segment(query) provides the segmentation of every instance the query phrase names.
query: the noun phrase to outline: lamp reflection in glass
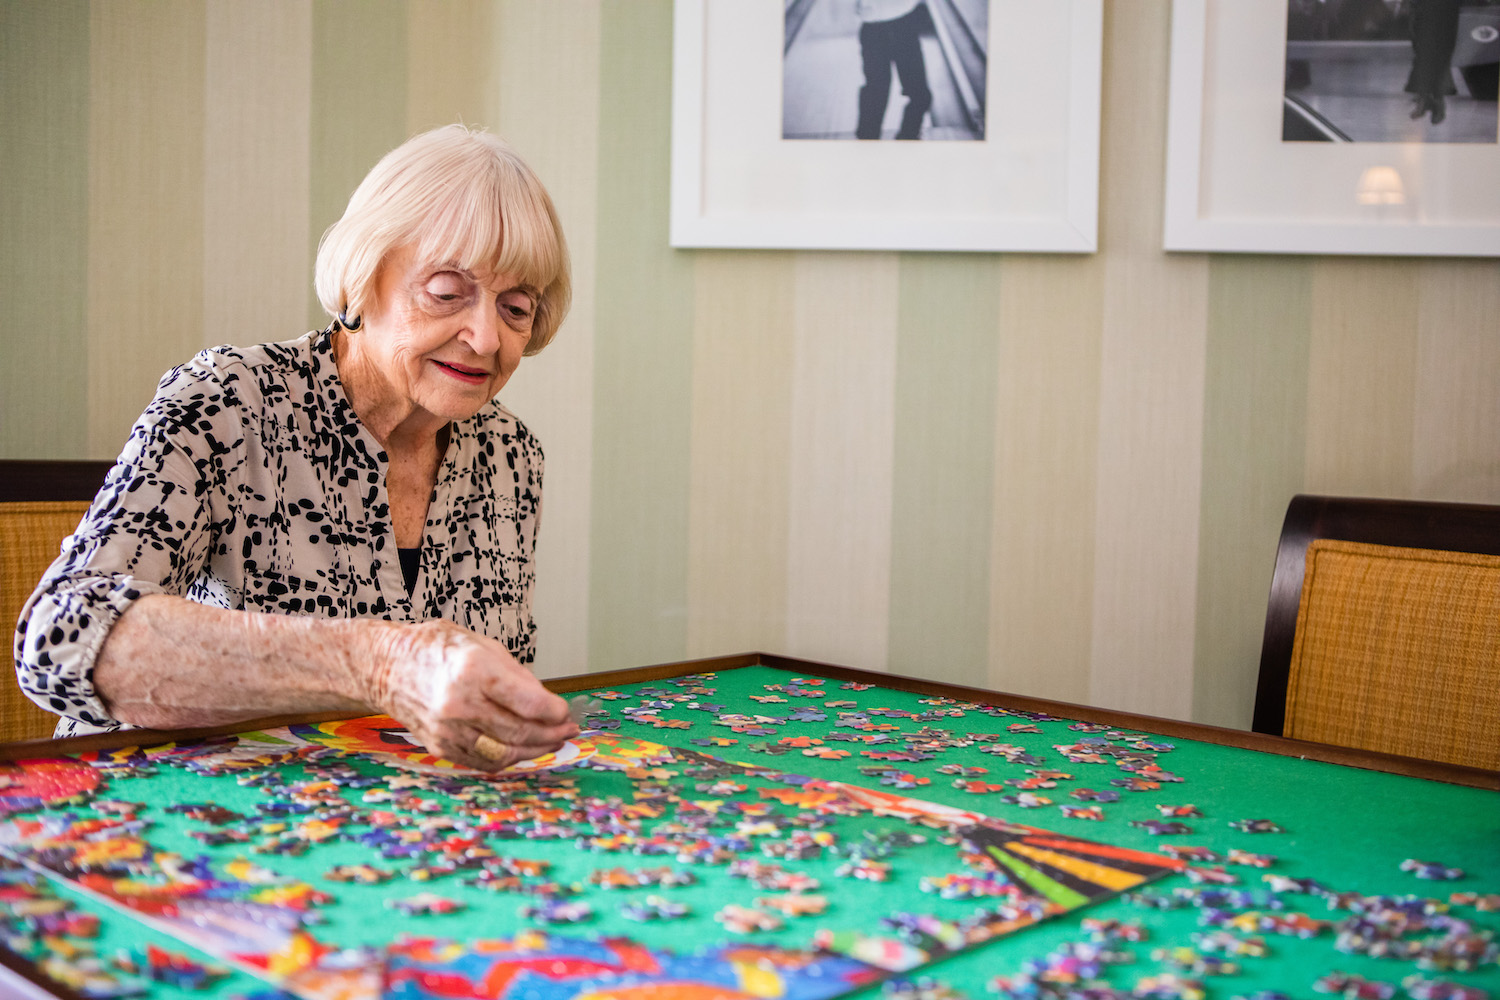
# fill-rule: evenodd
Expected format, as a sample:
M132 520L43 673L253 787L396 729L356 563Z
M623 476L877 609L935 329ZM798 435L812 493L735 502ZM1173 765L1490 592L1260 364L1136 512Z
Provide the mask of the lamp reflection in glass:
M1391 166L1370 166L1363 171L1357 184L1355 195L1358 203L1364 205L1398 205L1405 204L1406 199L1403 181L1401 175L1397 169Z

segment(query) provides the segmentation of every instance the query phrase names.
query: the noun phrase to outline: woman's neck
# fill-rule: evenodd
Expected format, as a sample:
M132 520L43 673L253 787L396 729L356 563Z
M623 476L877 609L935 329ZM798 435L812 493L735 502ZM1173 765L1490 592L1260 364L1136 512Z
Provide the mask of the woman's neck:
M450 438L450 426L397 393L376 367L367 363L345 332L336 327L332 335L335 365L346 396L358 420L380 444L387 458L385 487L393 532L398 547L419 547L424 537L428 503Z
M417 458L426 452L440 455L446 443L448 423L421 408L395 390L390 381L363 357L356 344L342 329L335 327L332 335L334 362L346 396L358 419L388 454Z

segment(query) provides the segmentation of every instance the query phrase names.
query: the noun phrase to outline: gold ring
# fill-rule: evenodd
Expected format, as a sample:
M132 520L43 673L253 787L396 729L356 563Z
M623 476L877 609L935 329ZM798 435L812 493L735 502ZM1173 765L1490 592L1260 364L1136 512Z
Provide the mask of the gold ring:
M474 746L474 752L480 756L492 761L502 760L510 751L507 745L486 735L482 734L476 740Z

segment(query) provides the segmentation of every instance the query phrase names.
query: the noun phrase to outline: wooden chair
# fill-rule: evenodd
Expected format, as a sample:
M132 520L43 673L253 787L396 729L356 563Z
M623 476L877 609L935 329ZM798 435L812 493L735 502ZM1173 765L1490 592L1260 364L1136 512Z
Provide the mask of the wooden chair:
M0 461L0 621L5 650L9 653L21 610L48 566L58 557L62 540L74 530L113 463L106 461ZM39 708L21 692L12 669L0 672L0 742L50 737L59 718Z
M1252 729L1286 737L1500 770L1500 506L1297 495L1291 500L1283 526L1268 606Z

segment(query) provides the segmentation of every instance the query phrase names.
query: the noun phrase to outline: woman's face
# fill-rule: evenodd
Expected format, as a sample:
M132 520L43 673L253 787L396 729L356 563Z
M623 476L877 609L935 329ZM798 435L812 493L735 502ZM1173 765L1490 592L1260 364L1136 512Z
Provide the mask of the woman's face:
M496 395L514 372L529 341L536 312L536 295L510 275L468 271L452 264L426 264L417 260L412 247L401 247L384 261L376 279L374 300L364 316L363 328L349 337L353 355L366 374L385 384L375 391L394 404L403 400L445 422L468 419Z

